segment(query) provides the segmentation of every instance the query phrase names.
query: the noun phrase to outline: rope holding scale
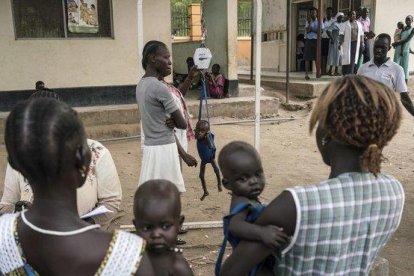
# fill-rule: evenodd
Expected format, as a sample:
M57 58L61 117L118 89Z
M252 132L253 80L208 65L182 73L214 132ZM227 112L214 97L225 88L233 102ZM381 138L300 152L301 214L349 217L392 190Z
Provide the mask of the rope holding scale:
M210 117L208 108L208 104L206 88L205 79L204 75L202 73L201 84L201 93L199 107L198 121L200 121L202 118L202 114L203 100L204 100L206 108L206 118L209 124L210 124Z

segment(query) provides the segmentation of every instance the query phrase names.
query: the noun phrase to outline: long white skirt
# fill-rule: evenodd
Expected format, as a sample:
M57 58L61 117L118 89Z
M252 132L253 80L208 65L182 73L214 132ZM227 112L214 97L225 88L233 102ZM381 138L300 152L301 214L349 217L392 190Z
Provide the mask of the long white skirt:
M187 130L179 129L175 129L175 133L178 140L180 144L186 153L188 150L188 143L187 134Z
M163 179L168 180L175 184L180 192L186 192L183 179L180 167L179 156L176 143L172 143L165 145L150 146L146 145L142 148L143 154L142 153L141 170L139 184L140 185L146 181L150 180L159 179Z

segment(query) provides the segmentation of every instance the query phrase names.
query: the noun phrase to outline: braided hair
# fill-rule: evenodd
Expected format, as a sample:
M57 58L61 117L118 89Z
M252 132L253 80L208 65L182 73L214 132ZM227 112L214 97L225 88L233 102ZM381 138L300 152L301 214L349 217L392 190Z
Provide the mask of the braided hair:
M55 98L56 100L60 100L60 99L59 95L52 90L47 88L42 88L44 89L38 90L32 94L31 93L30 99L37 98Z
M319 99L311 116L310 123L310 133L318 123L321 128L325 129L330 137L339 143L355 147L362 150L362 154L360 160L362 169L375 174L379 173L381 163L384 159L382 153L383 149L396 133L400 125L401 117L401 110L394 92L386 86L374 80L361 76L346 76L330 84L323 92Z
M142 65L144 70L146 70L149 61L149 57L150 55L154 55L157 53L158 49L162 47L166 49L167 49L167 47L164 42L154 40L150 40L152 41L147 42L144 47L143 49L142 60Z
M68 157L73 155L82 143L82 137L86 136L81 122L76 112L66 104L55 99L51 98L34 98L23 102L16 105L10 113L6 121L5 134L5 142L8 154L8 161L13 168L21 173L31 183L51 184L50 180L59 175L63 168Z

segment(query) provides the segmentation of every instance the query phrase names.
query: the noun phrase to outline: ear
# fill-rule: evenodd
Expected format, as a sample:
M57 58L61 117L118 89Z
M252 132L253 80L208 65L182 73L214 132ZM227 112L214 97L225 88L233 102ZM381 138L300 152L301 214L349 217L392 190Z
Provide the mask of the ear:
M151 54L150 56L149 54L149 60L151 63L155 63L155 59L156 55L155 54Z
M85 143L79 146L78 147L76 151L75 161L76 169L84 169L86 166L87 171L84 172L87 174L89 170L89 164L91 160L91 153L89 149L89 147L86 141L85 142Z
M181 215L179 219L180 227L181 228L185 220L185 216L183 215Z
M76 151L76 158L75 163L76 161L76 167L77 169L81 169L83 166L85 162L85 156L83 148L83 145L82 145L78 147Z

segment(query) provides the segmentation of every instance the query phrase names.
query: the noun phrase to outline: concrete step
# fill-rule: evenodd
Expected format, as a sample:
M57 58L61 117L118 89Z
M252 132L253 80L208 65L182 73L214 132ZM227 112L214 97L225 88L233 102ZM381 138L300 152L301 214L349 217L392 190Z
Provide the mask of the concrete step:
M88 136L93 139L99 139L139 135L140 131L139 123L140 121L140 115L136 104L128 104L124 105L97 106L85 107L75 107L86 129ZM210 117L229 117L242 119L254 116L254 110L255 106L254 97L236 97L217 100L218 99L208 99ZM261 99L261 115L268 115L277 114L279 107L279 98L264 96ZM196 119L198 115L199 100L188 100L187 105L190 113ZM4 135L5 121L9 112L0 112L0 143L4 143ZM205 115L205 109L203 109L203 118Z
M318 97L326 87L334 78L319 80L312 80L306 81L303 77L300 79L296 76L290 79L290 95L293 96L305 98L311 98ZM277 76L261 76L261 84L268 86L277 90L286 90L286 82L285 77ZM244 84L251 84L250 76L246 74L238 74L239 83Z

